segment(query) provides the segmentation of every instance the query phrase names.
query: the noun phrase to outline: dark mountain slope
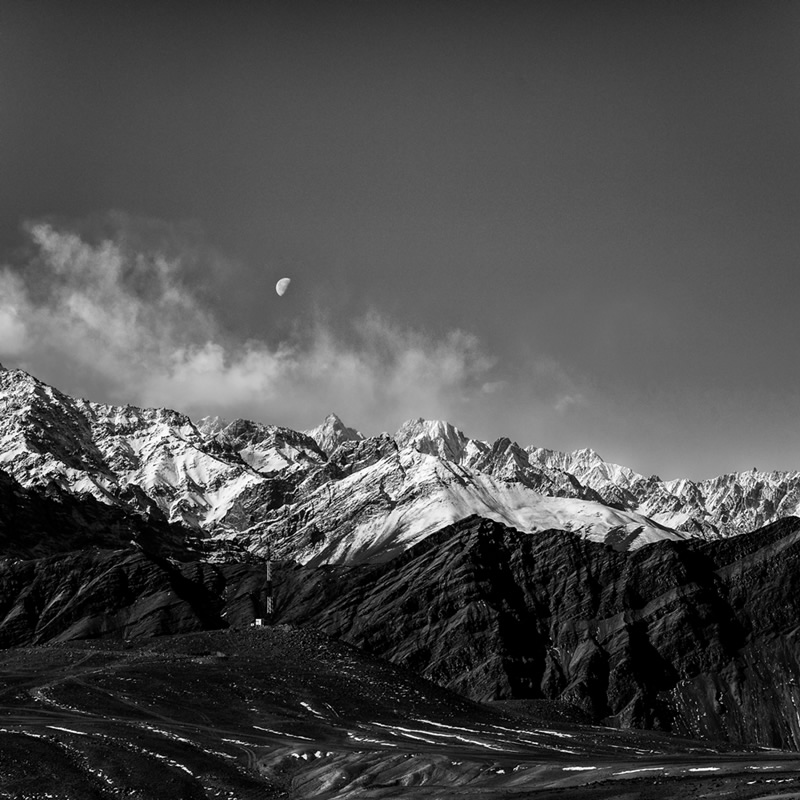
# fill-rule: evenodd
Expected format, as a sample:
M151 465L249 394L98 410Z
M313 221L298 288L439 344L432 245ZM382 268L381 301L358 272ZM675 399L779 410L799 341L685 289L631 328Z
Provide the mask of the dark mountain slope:
M357 568L294 569L285 573L279 588L279 618L313 625L477 699L526 698L558 699L580 706L596 719L623 726L652 727L681 733L796 748L800 742L800 520L791 517L752 534L717 542L662 542L626 554L557 530L530 536L487 520L472 518L448 527L387 564Z
M192 558L192 552L186 545L188 530L180 525L168 522L163 514L138 487L131 486L125 491L130 504L107 505L88 494L77 496L53 483L42 489L24 487L8 473L0 470L0 556L19 558L37 558L89 547L120 548L135 544L145 550L181 558ZM139 513L131 508L136 506L143 508Z
M137 551L115 551L91 550L29 561L0 560L0 646L7 647L40 642L106 637L129 638L223 628L236 624L248 625L265 607L265 570L259 565L234 564L216 565L198 562L181 563Z
M477 700L529 699L573 705L595 720L619 726L654 728L683 734L794 748L800 744L800 519L788 519L752 534L716 542L661 542L627 554L558 530L530 536L487 520L472 518L443 529L388 563L358 567L275 567L277 622L311 625ZM0 646L91 638L133 638L247 625L266 608L266 571L263 564L183 562L138 550L90 550L38 559L0 561Z

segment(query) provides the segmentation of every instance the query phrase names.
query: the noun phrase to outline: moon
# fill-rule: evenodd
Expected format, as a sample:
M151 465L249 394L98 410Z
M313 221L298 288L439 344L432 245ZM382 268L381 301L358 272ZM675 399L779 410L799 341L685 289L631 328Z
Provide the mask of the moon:
M275 288L276 292L279 296L283 296L287 290L291 281L290 278L285 277L280 279L277 283Z

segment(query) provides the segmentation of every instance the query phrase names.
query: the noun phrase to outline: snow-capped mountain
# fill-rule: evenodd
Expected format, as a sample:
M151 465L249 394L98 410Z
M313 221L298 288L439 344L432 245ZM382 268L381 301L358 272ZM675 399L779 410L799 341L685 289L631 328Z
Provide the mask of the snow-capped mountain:
M346 442L357 442L365 438L360 432L346 426L336 414L330 413L322 424L311 430L305 431L306 435L310 436L324 452L331 453L340 445Z
M389 558L449 523L474 515L502 522L523 531L534 532L553 528L578 531L590 540L634 547L663 538L686 538L686 534L678 533L631 512L615 510L599 502L569 497L546 496L520 482L508 481L408 447L391 446L390 440L381 458L340 479L322 483L310 491L299 491L297 501L263 513L260 520L238 537L248 537L248 549L260 553L268 539L278 543L278 552L307 563L356 562Z
M202 537L209 552L242 551L263 554L269 545L276 554L306 563L380 561L414 544L442 526L476 514L530 533L553 528L573 531L623 550L661 539L717 536L749 530L796 511L800 500L800 476L796 473L743 473L696 484L688 481L663 482L605 462L590 449L569 454L520 446L504 437L491 444L470 438L448 423L420 419L407 422L394 434L366 438L332 414L316 429L304 432L245 420L191 419L175 411L100 404L70 397L19 370L0 369L0 468L26 488L56 487L77 496L88 494L101 501L145 515L157 513Z
M574 476L582 485L595 491L604 502L616 507L637 511L669 527L694 533L701 533L707 538L740 534L762 527L784 517L797 515L800 510L800 472L761 472L754 470L738 473L731 473L698 482L682 479L663 481L656 476L646 477L626 467L606 462L593 450L583 449L568 453L532 447L526 449L531 461L546 467L563 470Z
M308 464L324 464L326 457L313 440L303 434L286 429L239 420L233 423L205 420L196 425L186 416L170 410L112 406L72 398L18 370L0 370L0 467L25 487L45 487L51 483L76 495L89 494L105 502L129 504L143 512L152 506L161 510L167 518L201 530L213 530L219 518L228 514L239 498L257 490L266 481L265 475L280 472L288 479L294 472L306 470Z

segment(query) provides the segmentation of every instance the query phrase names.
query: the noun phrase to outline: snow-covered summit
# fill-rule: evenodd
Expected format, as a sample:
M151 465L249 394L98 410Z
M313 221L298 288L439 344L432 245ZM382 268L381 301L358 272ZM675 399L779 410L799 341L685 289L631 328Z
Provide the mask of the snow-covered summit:
M107 503L127 503L129 497L144 498L162 510L168 518L197 528L209 522L230 495L235 494L257 477L235 452L213 445L186 416L170 409L144 409L131 406L113 406L72 398L17 369L0 373L0 467L14 476L25 487L45 486L51 482L76 495L87 493ZM133 487L143 491L130 492Z
M419 452L431 454L457 463L461 462L470 443L474 441L466 437L463 433L448 422L437 420L427 420L420 418L404 422L393 437L400 448L412 447ZM478 447L485 446L485 443L476 443Z
M338 446L344 442L356 442L365 438L359 431L345 425L335 413L331 413L325 419L322 424L304 433L315 441L322 451L329 456L335 451Z
M230 420L219 416L206 416L194 421L197 428L203 435L212 436L224 429L230 424Z

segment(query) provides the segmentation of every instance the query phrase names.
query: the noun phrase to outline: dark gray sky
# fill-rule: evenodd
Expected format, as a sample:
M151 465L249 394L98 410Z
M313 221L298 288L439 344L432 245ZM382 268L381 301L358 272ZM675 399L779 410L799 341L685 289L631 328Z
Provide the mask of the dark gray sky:
M792 2L458 2L80 2L18 1L0 5L0 244L0 359L90 399L171 405L196 414L242 415L300 428L313 426L330 409L366 433L395 429L408 416L445 417L475 437L570 449L585 446L645 473L701 478L736 469L800 469L800 369L795 365L800 221L800 6ZM294 280L285 298L276 297L273 283L285 274Z

